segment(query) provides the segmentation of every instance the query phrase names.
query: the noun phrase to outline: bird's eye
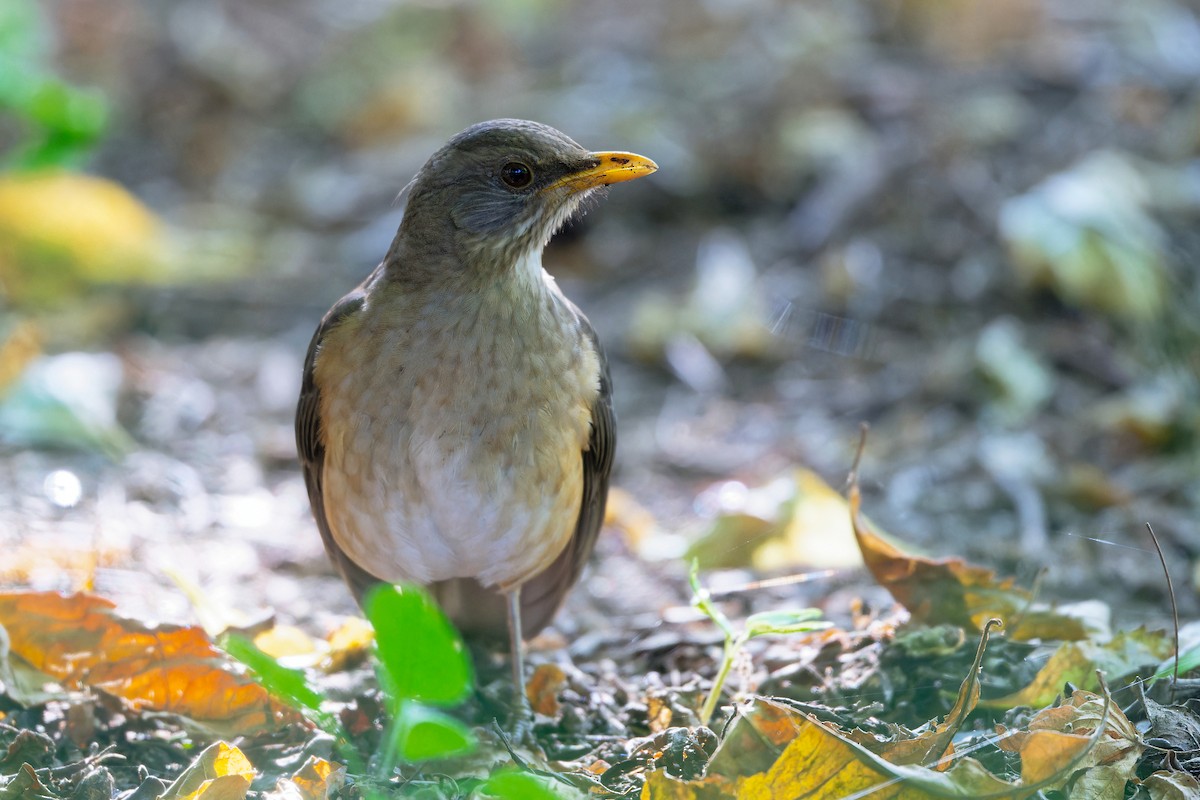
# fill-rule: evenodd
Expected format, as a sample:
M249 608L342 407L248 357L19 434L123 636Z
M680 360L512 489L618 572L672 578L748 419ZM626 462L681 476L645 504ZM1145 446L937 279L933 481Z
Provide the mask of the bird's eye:
M533 174L531 169L527 165L517 162L508 162L501 169L500 174L501 178L505 184L513 188L523 188L529 185L533 179Z

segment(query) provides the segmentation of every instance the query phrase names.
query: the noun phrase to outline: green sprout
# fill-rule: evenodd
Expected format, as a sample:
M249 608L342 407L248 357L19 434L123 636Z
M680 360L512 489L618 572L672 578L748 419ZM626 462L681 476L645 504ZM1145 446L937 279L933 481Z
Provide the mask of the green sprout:
M829 628L831 623L819 620L821 613L819 609L810 608L790 610L779 610L756 613L747 618L741 630L736 629L725 614L714 603L708 590L700 584L698 562L693 560L689 575L689 582L693 593L692 604L720 628L725 638L721 664L712 688L699 713L700 724L707 725L713 714L725 683L739 653L749 640L758 636L800 633Z
M473 730L441 709L453 708L467 699L475 683L471 659L460 635L424 588L408 584L376 586L364 599L364 613L374 628L377 675L390 713L373 777L387 781L398 764L414 765L471 753L479 746ZM256 679L272 694L293 706L335 740L338 755L354 774L365 774L365 759L353 748L348 735L335 716L322 709L326 699L301 670L284 667L243 636L227 634L220 642L225 651L249 668ZM503 800L560 800L581 795L566 785L518 768L504 767L485 778L459 781L482 797ZM414 782L409 788L420 796L423 782Z

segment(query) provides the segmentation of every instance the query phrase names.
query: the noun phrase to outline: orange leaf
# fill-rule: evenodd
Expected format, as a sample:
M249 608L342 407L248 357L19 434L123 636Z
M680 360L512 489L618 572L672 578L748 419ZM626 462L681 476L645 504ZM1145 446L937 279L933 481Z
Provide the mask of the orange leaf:
M557 695L567 684L566 674L557 664L540 664L535 670L526 687L526 695L534 711L545 716L556 717L561 709Z
M1039 711L1029 722L1027 731L1016 732L1003 737L997 743L1002 749L1021 754L1023 780L1027 782L1049 781L1053 785L1052 777L1061 770L1063 764L1074 759L1075 791L1079 790L1080 780L1102 780L1123 787L1127 781L1135 777L1134 771L1144 748L1136 729L1120 709L1103 697L1084 691L1075 691L1066 703Z
M70 689L93 687L125 699L133 708L178 714L223 735L244 735L263 730L271 730L303 720L298 713L270 698L265 689L244 675L232 671L227 657L213 646L201 627L150 626L116 615L112 602L91 594L67 595L48 593L0 593L0 624L9 632L11 651Z
M339 792L345 782L346 767L315 756L310 756L303 766L289 778L281 779L274 790L266 797L281 800L328 800Z

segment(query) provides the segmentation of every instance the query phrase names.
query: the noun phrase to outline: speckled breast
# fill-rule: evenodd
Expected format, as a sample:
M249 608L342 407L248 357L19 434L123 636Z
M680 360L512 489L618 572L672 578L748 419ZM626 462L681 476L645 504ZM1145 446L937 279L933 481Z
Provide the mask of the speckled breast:
M360 313L327 336L316 360L314 376L321 393L321 423L325 442L324 501L332 536L349 557L382 580L428 582L458 577L476 577L485 585L516 586L548 567L574 533L582 495L582 454L588 440L592 405L599 391L599 358L552 283L545 279L532 288L497 285L481 292L425 297L402 294L370 298Z

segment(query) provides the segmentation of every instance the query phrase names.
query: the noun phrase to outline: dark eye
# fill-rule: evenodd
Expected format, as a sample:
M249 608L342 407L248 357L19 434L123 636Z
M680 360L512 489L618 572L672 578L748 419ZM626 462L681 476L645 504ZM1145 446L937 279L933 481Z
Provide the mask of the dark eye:
M502 167L500 173L501 179L509 186L515 188L523 188L529 185L533 179L533 174L531 169L527 165L517 162L509 162Z

